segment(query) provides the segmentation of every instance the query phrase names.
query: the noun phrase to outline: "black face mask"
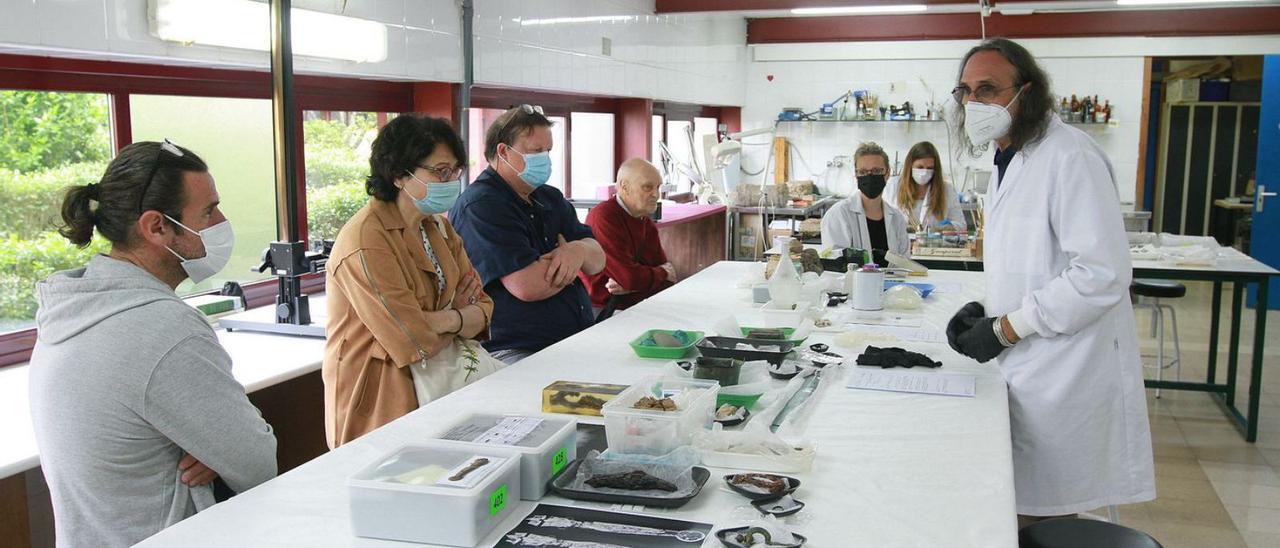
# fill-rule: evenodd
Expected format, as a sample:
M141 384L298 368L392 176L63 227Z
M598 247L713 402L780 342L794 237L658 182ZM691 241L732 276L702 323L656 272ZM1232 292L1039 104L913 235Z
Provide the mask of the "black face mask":
M886 185L885 175L870 174L870 175L857 176L857 184L859 191L869 198L874 199L880 196Z

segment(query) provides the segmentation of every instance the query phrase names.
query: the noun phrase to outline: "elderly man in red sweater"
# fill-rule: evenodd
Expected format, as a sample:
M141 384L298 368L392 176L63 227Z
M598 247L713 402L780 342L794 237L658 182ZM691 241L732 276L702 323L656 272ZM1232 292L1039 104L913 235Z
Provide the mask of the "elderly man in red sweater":
M677 280L674 266L668 261L660 242L656 223L649 217L656 210L661 182L661 174L651 163L641 158L631 158L623 163L617 174L617 194L613 200L604 201L590 210L586 222L605 252L606 262L604 270L592 276L581 275L586 283L593 306L598 309L625 309L674 284ZM614 306L606 306L612 300Z

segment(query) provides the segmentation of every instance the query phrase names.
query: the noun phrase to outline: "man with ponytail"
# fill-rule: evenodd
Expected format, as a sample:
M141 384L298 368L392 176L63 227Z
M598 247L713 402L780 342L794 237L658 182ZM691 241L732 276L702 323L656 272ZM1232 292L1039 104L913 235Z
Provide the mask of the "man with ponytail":
M85 267L56 273L38 284L37 340L30 363L31 413L42 469L51 493L58 546L129 546L213 504L215 482L238 494L277 475L275 436L231 373L231 361L203 316L176 296L175 288L186 279L201 282L225 266L235 240L229 223L220 211L217 189L205 163L195 153L166 141L133 143L120 151L98 183L69 188L62 206L62 236L84 248L96 232L111 243L110 254L94 256Z

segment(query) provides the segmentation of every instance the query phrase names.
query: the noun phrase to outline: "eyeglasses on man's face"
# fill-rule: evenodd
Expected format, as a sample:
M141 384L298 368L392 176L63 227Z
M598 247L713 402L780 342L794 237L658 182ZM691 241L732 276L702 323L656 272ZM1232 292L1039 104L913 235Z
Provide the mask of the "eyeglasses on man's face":
M953 97L957 103L963 104L968 97L972 97L972 99L982 103L992 103L1002 92L1019 87L1015 84L1004 88L999 88L990 84L981 84L975 90L966 85L962 84L953 88L952 93Z
M855 170L855 174L860 177L864 176L875 175L883 176L887 174L887 170L884 168L873 168L871 169L859 169Z

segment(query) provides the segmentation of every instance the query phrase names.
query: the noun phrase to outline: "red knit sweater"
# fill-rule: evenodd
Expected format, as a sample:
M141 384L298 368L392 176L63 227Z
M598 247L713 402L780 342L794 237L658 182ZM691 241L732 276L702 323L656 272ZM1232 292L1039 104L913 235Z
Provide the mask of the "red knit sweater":
M593 276L580 275L587 287L593 306L602 307L610 296L605 283L611 278L625 288L637 292L619 296L618 309L625 309L674 284L667 280L666 271L659 266L668 262L660 241L656 223L649 217L634 218L613 198L598 204L589 211L585 223L591 227L594 237L602 247L606 256L606 264L604 270Z

